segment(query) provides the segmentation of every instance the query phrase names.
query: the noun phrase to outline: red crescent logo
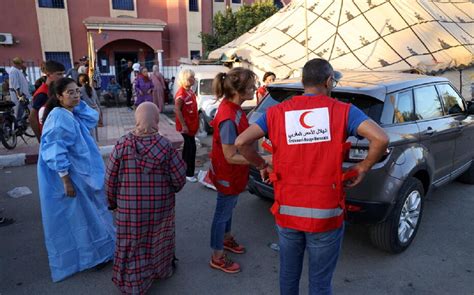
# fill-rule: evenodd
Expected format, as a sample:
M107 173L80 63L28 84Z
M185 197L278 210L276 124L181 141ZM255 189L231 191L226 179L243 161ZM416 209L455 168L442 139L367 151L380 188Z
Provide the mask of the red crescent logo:
M312 111L305 111L305 112L301 114L299 121L302 127L307 128L305 129L309 129L313 127L314 127L314 125L312 126L306 124L304 120L306 116L310 113L312 113Z

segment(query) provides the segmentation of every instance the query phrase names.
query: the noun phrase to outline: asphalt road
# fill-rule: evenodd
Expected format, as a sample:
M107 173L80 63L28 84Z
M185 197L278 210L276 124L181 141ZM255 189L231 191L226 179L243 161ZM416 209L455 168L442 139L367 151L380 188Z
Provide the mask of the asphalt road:
M452 183L435 192L427 199L421 227L413 244L407 251L398 255L387 254L371 246L365 228L360 226L347 226L342 252L334 279L334 290L336 294L474 294L474 259L472 254L474 247L474 186ZM278 253L268 247L268 243L277 241L273 219L269 212L271 203L247 193L242 194L235 211L233 228L238 240L248 248L248 253L243 255L232 255L242 266L243 272L231 276L212 269L207 265L210 257L209 236L211 221L215 204L215 192L196 184L188 184L177 196L176 221L178 269L173 277L165 281L156 281L149 294L278 294ZM90 270L75 275L59 283L52 283L44 244L36 177L36 166L25 166L17 168L7 168L0 170L0 207L5 209L2 215L15 218L16 223L7 227L0 227L0 294L120 294L111 281L112 269L111 265L100 271ZM34 194L17 199L8 198L6 192L18 186L28 186ZM306 264L301 285L302 294L307 294Z

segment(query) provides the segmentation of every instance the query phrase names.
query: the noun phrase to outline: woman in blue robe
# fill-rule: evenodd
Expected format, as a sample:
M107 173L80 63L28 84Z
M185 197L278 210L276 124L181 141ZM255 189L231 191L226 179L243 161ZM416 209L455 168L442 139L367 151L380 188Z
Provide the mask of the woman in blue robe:
M80 100L80 90L74 80L67 78L62 78L54 83L44 114L44 125L42 133L37 170L44 232L52 278L55 283L77 272L105 263L113 258L115 241L115 231L111 214L107 209L104 187L104 180L105 170L103 161L98 148L89 131L97 125L99 114Z

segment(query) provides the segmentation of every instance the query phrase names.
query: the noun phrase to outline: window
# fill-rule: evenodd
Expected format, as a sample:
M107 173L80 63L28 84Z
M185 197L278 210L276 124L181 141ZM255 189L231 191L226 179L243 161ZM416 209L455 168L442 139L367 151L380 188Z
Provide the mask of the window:
M422 120L427 119L439 117L443 116L443 109L436 90L434 86L425 86L427 87L416 88L414 89L415 105L416 116L418 120Z
M232 3L235 4L241 4L241 0L232 0Z
M198 12L199 10L198 0L189 0L189 11Z
M129 10L133 11L134 9L134 1L132 0L112 0L112 8L116 10Z
M440 96L443 102L444 106L445 113L450 114L454 114L461 113L465 111L465 107L462 99L452 87L448 84L440 84L442 85L437 85L437 88Z
M390 95L390 101L393 105L394 112L393 123L400 123L409 122L415 120L414 111L412 92L411 90L397 94L396 99L394 95Z
M214 0L214 2L224 2L224 0Z
M39 7L50 8L65 8L64 4L64 0L40 0L38 1Z
M45 57L46 61L51 60L59 62L63 64L66 70L71 68L71 61L69 52L45 52Z
M201 55L200 51L198 50L192 50L191 49L190 54L191 59L200 59Z

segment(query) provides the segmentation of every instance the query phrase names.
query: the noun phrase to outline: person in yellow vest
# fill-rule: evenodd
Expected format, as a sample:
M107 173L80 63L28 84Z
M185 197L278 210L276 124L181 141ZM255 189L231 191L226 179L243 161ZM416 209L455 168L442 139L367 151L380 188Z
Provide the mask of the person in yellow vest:
M309 253L309 294L332 294L331 282L342 244L345 201L344 185L354 186L362 180L365 174L383 156L388 144L388 137L380 127L355 106L338 101L330 96L333 89L342 75L334 70L327 60L321 59L314 59L307 62L303 69L302 83L304 88L304 93L272 107L236 139L236 145L241 155L260 170L263 179L273 183L275 198L271 211L275 215L280 248L280 294L299 294L299 284L305 250ZM343 160L348 148L346 143L347 137L353 135L367 138L370 143L367 158L352 168L348 182L344 182ZM272 145L273 156L271 168L256 151L253 144L266 133Z

